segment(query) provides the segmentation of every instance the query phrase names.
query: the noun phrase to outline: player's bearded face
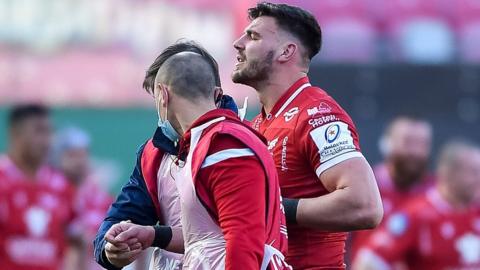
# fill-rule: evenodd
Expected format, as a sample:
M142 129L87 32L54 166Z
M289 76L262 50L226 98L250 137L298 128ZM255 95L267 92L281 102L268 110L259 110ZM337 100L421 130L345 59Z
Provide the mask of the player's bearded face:
M413 155L397 154L393 154L390 158L394 168L395 174L394 176L396 183L406 188L417 182L421 180L427 169L428 164L428 160L425 158Z
M274 50L270 50L262 56L254 57L256 56L247 56L244 51L239 53L238 57L238 62L232 74L232 79L234 83L240 83L248 85L252 83L263 81L267 80L272 68L274 54Z

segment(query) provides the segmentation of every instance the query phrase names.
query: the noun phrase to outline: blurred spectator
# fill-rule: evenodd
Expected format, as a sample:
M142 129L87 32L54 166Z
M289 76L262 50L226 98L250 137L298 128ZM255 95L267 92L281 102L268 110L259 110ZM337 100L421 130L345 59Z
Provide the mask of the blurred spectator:
M55 137L53 151L53 164L63 173L73 186L75 190L73 205L73 210L75 214L75 218L69 229L70 235L75 236L81 252L69 252L68 257L69 263L75 266L75 269L102 269L93 259L93 248L92 243L98 228L103 220L103 217L107 211L112 199L109 194L100 188L92 177L89 152L90 142L90 136L84 131L74 127L69 127L58 132Z
M404 203L409 198L417 195L425 191L432 183L432 176L427 173L427 169L431 151L432 133L432 129L429 123L424 120L408 116L401 116L394 119L387 128L380 142L380 146L385 158L384 162L374 167L374 171L381 194L384 210L384 220L388 219L392 212ZM372 231L360 231L352 233L351 250L350 256L353 260L356 256L358 251L365 243Z
M65 252L67 250L69 237L66 233L73 216L71 204L72 190L69 184L62 175L45 164L50 146L51 132L51 126L48 108L38 105L20 105L15 107L10 111L8 119L8 130L9 140L8 153L0 158L0 269L17 270L33 269L38 270L56 270L61 269Z
M478 204L480 185L480 146L464 141L452 141L445 146L440 157L437 170L438 180L436 186L416 198L412 199L388 219L382 228L371 235L365 248L361 250L354 265L354 270L413 269L431 270L454 269L480 269L480 216Z

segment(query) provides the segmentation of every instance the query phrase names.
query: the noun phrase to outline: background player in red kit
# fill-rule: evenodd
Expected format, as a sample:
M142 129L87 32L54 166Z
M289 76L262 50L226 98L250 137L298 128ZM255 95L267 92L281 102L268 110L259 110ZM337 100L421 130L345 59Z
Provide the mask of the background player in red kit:
M433 175L428 172L428 163L430 158L432 137L432 126L425 120L409 116L399 116L392 120L385 131L380 141L380 149L385 158L384 162L374 167L374 172L379 188L384 209L384 220L388 219L389 215L404 203L410 198L417 196L433 185ZM351 257L353 260L359 249L367 243L366 242L372 230L353 232L351 242Z
M9 144L8 154L1 157L0 164L0 269L17 270L54 270L63 269L63 256L67 247L66 230L73 216L71 208L72 189L63 176L45 164L50 145L51 129L48 109L38 105L22 105L12 109L9 116Z
M380 230L373 233L368 240L366 248L360 251L354 264L354 270L415 269L429 270L464 269L480 269L480 216L478 203L480 186L480 148L472 143L459 141L452 141L444 147L439 160L437 172L437 184L425 193L417 198L412 199L399 210L390 216Z
M90 258L94 257L92 241L95 237L96 232L102 221L112 201L111 197L105 190L101 188L93 173L90 157L90 136L82 129L75 127L69 127L61 130L55 134L51 161L55 168L59 169L73 187L75 195L72 201L72 207L75 214L75 218L69 227L69 235L75 236L78 248L73 252L68 252L67 257L75 269L92 270L103 269Z
M307 75L310 61L319 51L321 44L321 31L316 19L309 13L299 8L281 4L261 3L248 11L251 22L243 34L234 44L238 61L232 74L232 81L254 87L263 106L261 114L253 120L253 127L269 139L268 147L272 154L278 171L283 196L289 200L284 199L289 235L289 249L287 261L295 269L345 269L344 254L346 235L345 231L373 228L381 221L382 208L378 190L372 170L360 151L358 137L354 124L347 114L326 92L310 85Z

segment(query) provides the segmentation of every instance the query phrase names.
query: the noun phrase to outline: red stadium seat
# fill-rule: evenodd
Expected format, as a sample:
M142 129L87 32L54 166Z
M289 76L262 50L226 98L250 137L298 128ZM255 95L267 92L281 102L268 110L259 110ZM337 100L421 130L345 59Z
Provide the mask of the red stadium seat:
M451 16L456 30L458 43L458 54L461 61L469 62L480 63L480 49L479 51L480 43L480 0L451 0Z
M347 62L364 63L374 61L377 55L377 47L378 41L376 29L371 21L358 18L340 18L336 19L331 19L323 24L323 45L322 52L319 59L330 62Z
M311 12L315 15L321 26L323 31L323 48L319 58L323 61L332 62L351 62L362 63L371 61L375 59L377 55L377 30L375 25L374 18L371 14L367 0L324 0L320 1L312 0L305 1L293 0L287 1L277 1L299 6Z
M458 32L458 38L459 56L461 61L475 63L480 63L480 16L476 21L472 21L466 22L459 26Z
M452 2L450 6L453 19L458 26L462 26L466 22L476 21L480 19L480 0L451 0Z

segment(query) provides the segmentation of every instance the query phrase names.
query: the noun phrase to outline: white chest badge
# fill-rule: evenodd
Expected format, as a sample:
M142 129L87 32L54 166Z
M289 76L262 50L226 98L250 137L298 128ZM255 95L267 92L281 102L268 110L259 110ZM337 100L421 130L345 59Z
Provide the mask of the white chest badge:
M39 237L44 236L48 228L48 226L50 222L50 214L45 210L39 207L34 206L28 209L25 214L24 219L30 234L36 237Z

